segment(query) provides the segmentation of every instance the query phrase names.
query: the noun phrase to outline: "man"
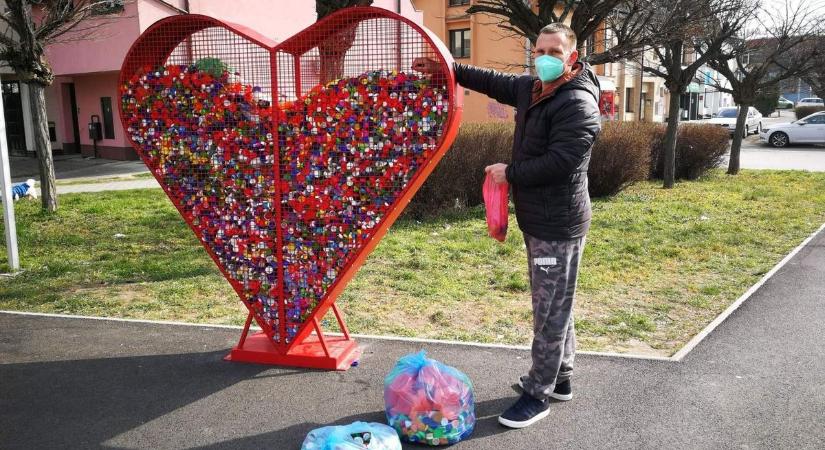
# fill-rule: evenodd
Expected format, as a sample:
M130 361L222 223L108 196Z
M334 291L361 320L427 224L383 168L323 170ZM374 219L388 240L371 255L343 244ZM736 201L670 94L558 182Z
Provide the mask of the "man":
M499 417L499 422L507 427L524 428L549 415L550 398L565 401L572 399L571 378L573 367L575 344L573 309L578 269L591 217L591 207L588 193L587 172L592 146L600 130L598 102L600 90L596 76L587 64L578 62L577 39L572 29L556 22L543 28L534 47L535 66L538 78L530 75L517 76L460 64L455 65L456 78L460 85L487 95L500 102L516 108L516 123L511 164L492 164L484 169L499 183L509 182L512 188L517 220L526 244L532 297L534 336L532 347L532 367L519 383L523 391L521 397ZM418 58L413 63L413 69L427 74L439 70L433 60Z

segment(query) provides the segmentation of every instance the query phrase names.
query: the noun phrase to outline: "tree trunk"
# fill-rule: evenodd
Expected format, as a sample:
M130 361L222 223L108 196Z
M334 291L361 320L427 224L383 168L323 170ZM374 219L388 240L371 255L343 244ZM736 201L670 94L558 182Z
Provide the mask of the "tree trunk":
M341 28L333 38L324 41L318 46L320 62L319 83L323 84L344 77L344 57L354 43L358 24L353 22L352 24L341 24ZM316 0L316 11L318 20L341 9L356 6L370 6L374 0Z
M675 158L679 120L680 92L670 91L668 122L663 157L664 161L663 170L663 187L667 189L672 188L675 182Z
M325 41L318 45L320 62L319 79L319 84L325 84L331 81L342 78L344 74L344 59L347 53L353 44L356 36L357 24L346 27L340 31L331 39Z
M815 95L820 98L825 99L825 84L822 85L817 87L812 86L812 89ZM825 78L825 76L822 77Z
M57 196L55 184L55 174L48 127L45 97L45 87L37 83L29 83L30 100L33 119L35 149L39 163L40 181L43 211L55 212L57 208Z
M740 104L737 119L736 126L732 140L729 162L727 173L731 175L735 175L738 174L740 167L740 151L750 104Z

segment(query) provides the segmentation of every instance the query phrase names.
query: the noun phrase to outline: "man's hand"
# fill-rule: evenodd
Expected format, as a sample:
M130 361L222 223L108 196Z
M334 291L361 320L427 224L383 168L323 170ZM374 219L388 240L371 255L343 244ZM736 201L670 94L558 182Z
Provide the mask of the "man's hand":
M432 74L440 71L440 68L438 62L432 59L425 57L418 57L413 60L412 65L412 70L427 74Z
M493 177L493 180L498 184L503 184L507 182L506 177L506 172L507 164L499 163L490 165L485 168L485 172Z

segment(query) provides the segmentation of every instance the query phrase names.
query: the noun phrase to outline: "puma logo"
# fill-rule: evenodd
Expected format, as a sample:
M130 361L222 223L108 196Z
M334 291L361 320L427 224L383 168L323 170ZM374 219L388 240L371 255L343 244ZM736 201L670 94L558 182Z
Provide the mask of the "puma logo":
M557 259L554 257L544 257L540 258L534 258L534 264L540 267L538 268L549 275L551 268L557 264Z
M557 264L557 259L554 257L540 257L538 258L534 258L534 263L535 265L544 266L553 266Z

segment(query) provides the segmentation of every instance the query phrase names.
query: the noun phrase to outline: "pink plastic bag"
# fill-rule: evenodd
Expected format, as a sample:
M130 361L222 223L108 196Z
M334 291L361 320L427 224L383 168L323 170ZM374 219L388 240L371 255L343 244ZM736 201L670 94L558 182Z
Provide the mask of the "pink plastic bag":
M509 183L497 184L488 172L483 187L483 194L486 210L486 218L489 235L495 239L501 242L505 241L508 226L509 192Z

